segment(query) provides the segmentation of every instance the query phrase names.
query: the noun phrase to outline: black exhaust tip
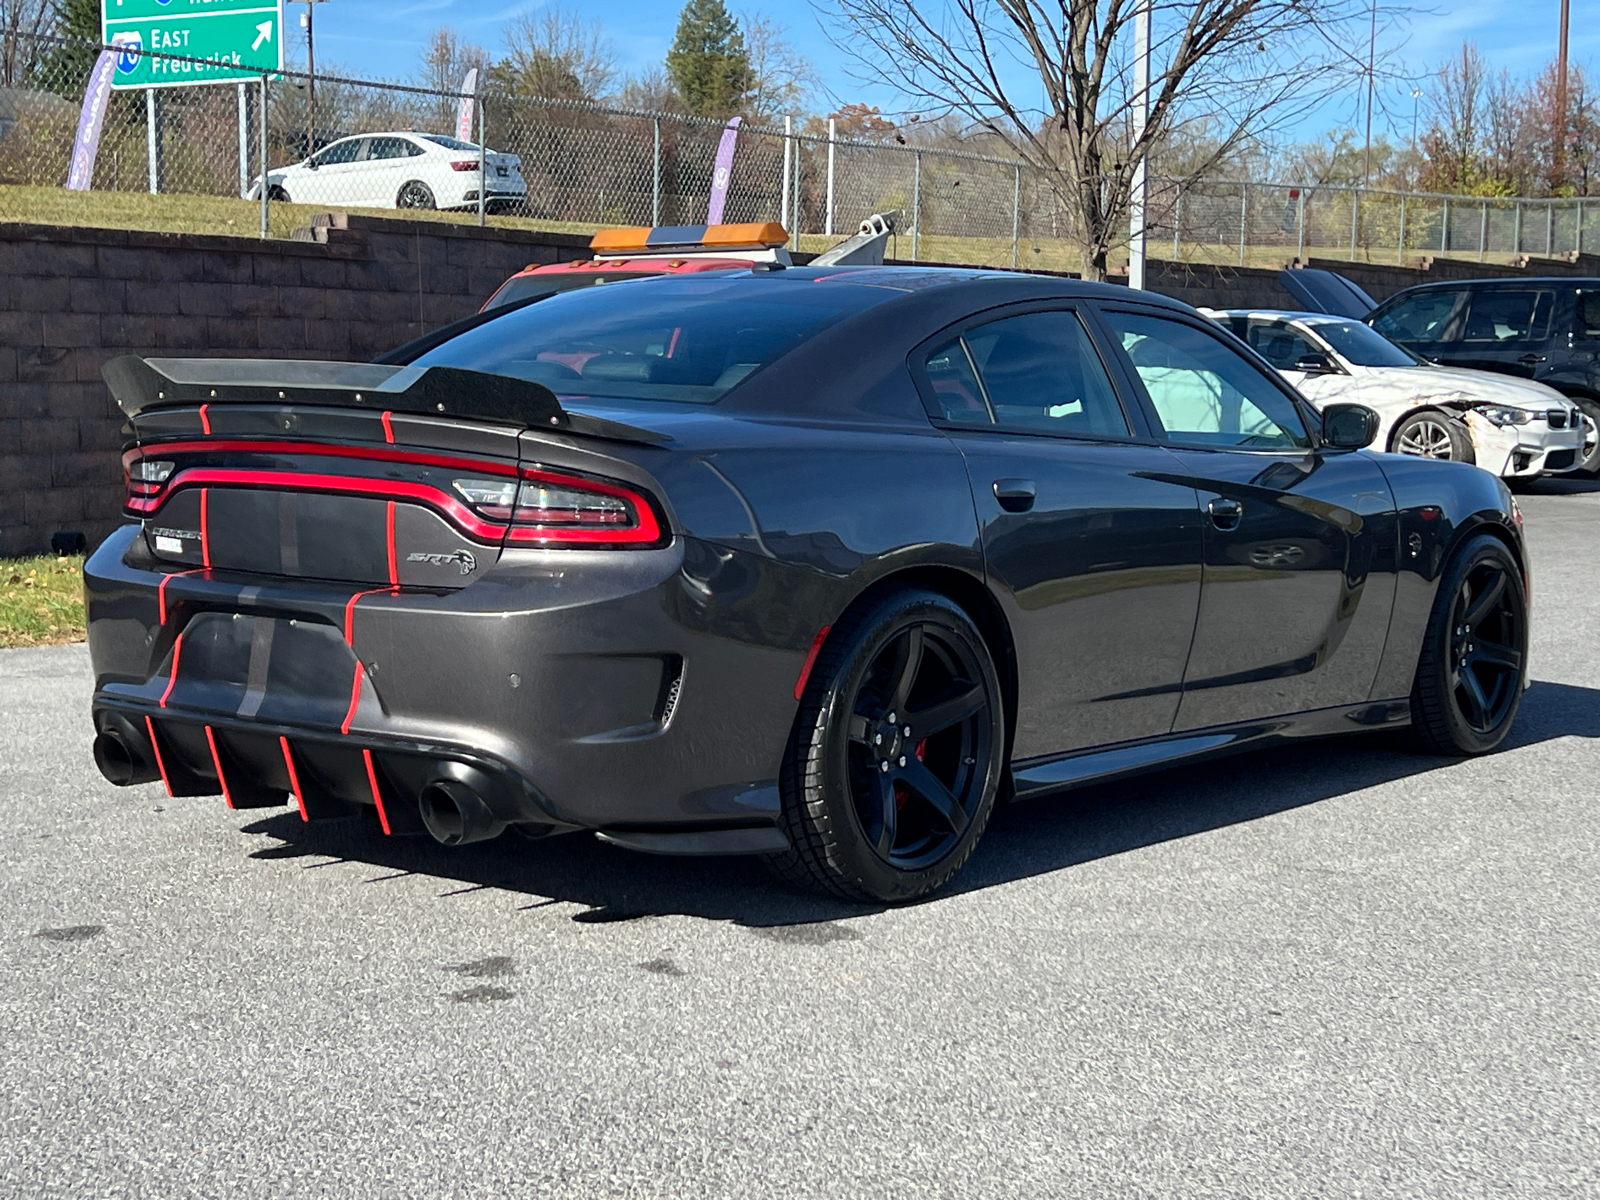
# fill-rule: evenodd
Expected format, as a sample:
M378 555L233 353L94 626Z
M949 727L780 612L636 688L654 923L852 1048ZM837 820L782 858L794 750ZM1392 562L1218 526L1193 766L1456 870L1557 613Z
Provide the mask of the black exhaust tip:
M114 785L121 787L153 782L160 778L160 773L147 737L128 720L116 714L108 714L93 744L94 759L103 776Z
M459 763L440 763L440 772L422 788L419 797L419 808L425 828L441 845L461 846L496 838L506 829L506 822L496 817L483 794L493 786L481 772Z

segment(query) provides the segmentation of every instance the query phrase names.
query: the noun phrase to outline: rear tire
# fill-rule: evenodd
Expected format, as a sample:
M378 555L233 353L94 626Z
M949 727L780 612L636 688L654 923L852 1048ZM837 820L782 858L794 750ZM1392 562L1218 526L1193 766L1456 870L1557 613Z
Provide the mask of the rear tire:
M998 676L983 637L966 613L946 597L920 589L894 593L836 625L818 658L802 700L782 768L783 825L792 849L768 858L769 865L787 881L853 900L905 902L935 891L964 866L990 818L1003 774L1005 731Z
M396 207L400 209L432 210L436 208L436 200L431 190L426 184L419 181L411 181L402 186L397 196Z
M1462 422L1442 412L1430 410L1412 415L1402 420L1395 429L1392 439L1392 452L1415 456L1470 463L1475 463L1475 454L1470 433Z
M1528 610L1523 573L1504 542L1490 535L1480 535L1467 541L1454 555L1441 578L1424 639L1411 698L1414 737L1425 752L1455 756L1483 755L1496 749L1508 735L1522 701L1527 669Z
M291 199L287 191L281 186L274 185L269 190L268 198L270 202L285 203L292 203Z

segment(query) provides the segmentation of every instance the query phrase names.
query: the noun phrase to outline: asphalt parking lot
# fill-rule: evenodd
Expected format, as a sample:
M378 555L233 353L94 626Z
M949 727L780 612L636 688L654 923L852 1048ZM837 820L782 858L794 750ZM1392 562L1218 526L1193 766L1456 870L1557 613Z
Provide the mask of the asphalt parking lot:
M877 911L791 894L750 861L648 859L580 837L452 851L346 824L304 826L296 814L229 813L219 799L170 801L159 785L119 790L102 782L89 757L89 663L83 646L0 652L0 1196L749 1196L813 1197L1592 1196L1600 1193L1600 540L1600 488L1547 482L1522 497L1535 555L1535 676L1510 750L1470 764L1414 757L1384 739L1315 743L1007 809L954 889L915 907Z

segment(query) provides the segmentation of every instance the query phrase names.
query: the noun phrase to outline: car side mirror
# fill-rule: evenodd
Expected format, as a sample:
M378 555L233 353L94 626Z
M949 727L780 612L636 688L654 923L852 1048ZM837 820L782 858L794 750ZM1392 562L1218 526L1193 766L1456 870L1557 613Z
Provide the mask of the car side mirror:
M1332 373L1337 369L1328 356L1321 352L1311 352L1301 355L1297 360L1294 369L1305 373L1314 374Z
M1372 443L1378 432L1380 418L1374 410L1364 405L1347 403L1329 405L1322 410L1323 441L1332 448L1354 450L1364 448Z

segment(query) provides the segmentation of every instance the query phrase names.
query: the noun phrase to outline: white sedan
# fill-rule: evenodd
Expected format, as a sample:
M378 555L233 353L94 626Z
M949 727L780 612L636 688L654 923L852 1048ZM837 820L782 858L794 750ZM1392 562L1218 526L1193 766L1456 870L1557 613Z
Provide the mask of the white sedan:
M334 142L302 162L268 172L269 198L277 201L376 208L425 209L473 208L479 204L480 167L489 179L485 205L493 212L522 205L527 193L519 156L486 151L481 165L479 146L447 135L409 132L361 134ZM249 199L259 198L259 177L249 191Z
M1528 478L1577 470L1597 432L1572 402L1548 386L1499 374L1433 365L1392 343L1359 321L1333 315L1257 310L1201 310L1249 344L1317 407L1336 401L1361 403L1379 413L1380 425L1374 448L1400 453L1472 462L1505 478Z

